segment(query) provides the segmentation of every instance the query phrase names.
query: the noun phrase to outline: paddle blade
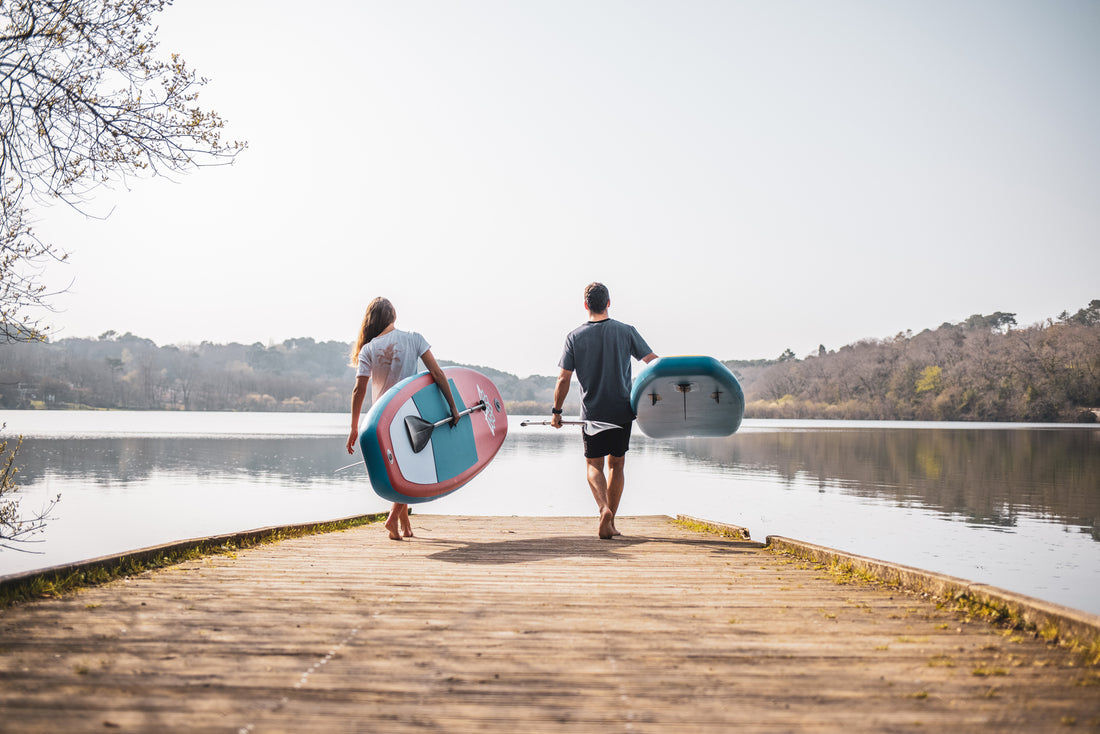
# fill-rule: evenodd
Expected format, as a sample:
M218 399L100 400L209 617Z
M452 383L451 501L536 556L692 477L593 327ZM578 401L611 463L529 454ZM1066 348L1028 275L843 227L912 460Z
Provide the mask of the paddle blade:
M407 434L414 453L418 453L426 447L431 438L434 428L433 424L418 416L408 415L404 420Z

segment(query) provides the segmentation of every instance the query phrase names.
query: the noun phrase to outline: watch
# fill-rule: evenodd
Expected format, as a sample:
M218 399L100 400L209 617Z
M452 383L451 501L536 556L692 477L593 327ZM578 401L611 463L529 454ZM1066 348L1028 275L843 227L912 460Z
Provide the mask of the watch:
M555 415L561 415L563 411L561 409L553 408L552 409L552 414Z

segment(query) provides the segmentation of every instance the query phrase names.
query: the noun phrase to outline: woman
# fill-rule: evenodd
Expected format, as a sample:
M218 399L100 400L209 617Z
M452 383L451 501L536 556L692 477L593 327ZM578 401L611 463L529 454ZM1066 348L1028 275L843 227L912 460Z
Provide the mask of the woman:
M392 304L387 298L378 297L371 301L367 308L352 354L351 365L358 368L352 399L351 431L346 446L348 453L353 453L357 442L360 416L369 381L372 386L372 400L376 401L388 390L400 381L417 373L418 358L422 361L449 404L452 416L451 425L456 425L461 418L446 377L430 350L430 346L420 333L395 329L396 312ZM413 536L407 504L394 502L385 526L392 541Z

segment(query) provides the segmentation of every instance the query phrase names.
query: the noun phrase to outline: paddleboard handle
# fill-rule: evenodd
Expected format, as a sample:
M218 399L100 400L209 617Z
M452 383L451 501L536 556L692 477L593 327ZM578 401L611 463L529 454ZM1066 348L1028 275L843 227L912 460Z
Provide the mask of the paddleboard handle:
M404 421L408 437L414 453L418 453L426 447L435 428L439 427L452 421L453 417L449 416L433 423L418 416L409 415L405 417ZM488 405L483 399L473 406L459 413L460 418L475 411L488 409Z

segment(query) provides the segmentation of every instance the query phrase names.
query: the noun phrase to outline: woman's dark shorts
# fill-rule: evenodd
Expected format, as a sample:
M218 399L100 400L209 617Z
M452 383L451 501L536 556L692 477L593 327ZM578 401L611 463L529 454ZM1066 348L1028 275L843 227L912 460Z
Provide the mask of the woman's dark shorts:
M629 447L632 423L623 428L611 429L600 432L590 436L582 432L584 447L584 454L586 458L600 458L609 455L620 457L624 456Z

